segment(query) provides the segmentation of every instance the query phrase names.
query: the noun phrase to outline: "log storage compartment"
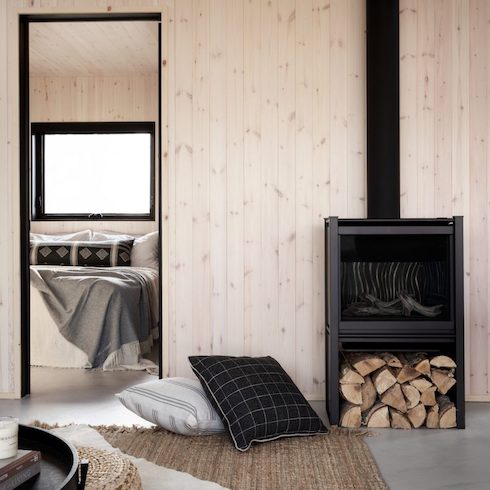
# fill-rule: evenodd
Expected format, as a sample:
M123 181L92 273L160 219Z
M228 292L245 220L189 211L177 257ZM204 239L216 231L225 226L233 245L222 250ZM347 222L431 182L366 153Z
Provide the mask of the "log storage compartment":
M464 333L462 217L447 219L372 219L354 220L332 217L325 219L326 275L326 339L327 409L331 423L349 427L358 427L362 424L371 427L415 428L425 426L431 428L464 428Z
M456 408L450 397L456 384L455 373L457 366L451 357L443 355L434 355L430 356L426 353L400 353L396 355L389 353L343 353L344 360L341 365L339 383L339 390L342 397L339 426L358 429L362 424L368 427L409 429L422 427L446 429L456 427Z

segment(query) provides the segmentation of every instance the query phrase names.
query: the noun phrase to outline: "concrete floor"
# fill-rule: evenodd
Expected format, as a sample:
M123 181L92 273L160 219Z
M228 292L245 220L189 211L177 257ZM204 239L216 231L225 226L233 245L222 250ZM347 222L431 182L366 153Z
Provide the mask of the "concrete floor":
M409 431L389 430L375 430L366 440L386 481L392 490L413 490L458 489L490 490L490 404L467 403L467 430L430 430L426 429ZM32 378L32 395L21 400L0 400L0 415L15 415L25 424L37 419L49 423L80 423L129 425L136 424L146 426L151 425L124 408L113 395L131 385L156 378L143 372L128 372L105 373L101 371L33 368L31 372ZM322 418L326 419L324 402L312 402L313 407Z
M144 426L152 425L126 409L114 395L132 385L157 379L155 376L139 371L104 372L100 370L45 368L31 368L31 395L20 400L0 400L0 415L9 415L18 417L21 423L27 424L37 419L43 422L64 424L75 423L97 424L112 425L131 425L136 424Z

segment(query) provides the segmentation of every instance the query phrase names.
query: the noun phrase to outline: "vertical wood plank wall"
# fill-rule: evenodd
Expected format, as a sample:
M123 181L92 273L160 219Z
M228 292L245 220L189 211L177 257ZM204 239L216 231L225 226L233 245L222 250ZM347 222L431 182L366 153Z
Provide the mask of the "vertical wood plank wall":
M131 0L51 0L10 0L1 3L1 27L17 22L17 8L39 11L93 11L149 9L164 10L169 16L166 36L168 57L165 69L167 104L164 111L168 142L164 185L169 203L165 215L168 245L166 260L168 294L164 299L168 321L169 375L190 375L187 355L205 353L272 355L278 358L308 397L324 397L323 217L333 214L349 217L365 217L365 12L363 0ZM19 329L11 310L18 298L13 277L18 268L14 263L1 278L0 331L0 395L13 391L11 380L20 374L11 365L16 354L3 339L13 339ZM17 52L17 38L0 31L0 100L19 97L7 82L6 72ZM2 226L15 230L17 226L7 210L16 210L18 195L0 194L0 214ZM8 148L7 140L0 136L1 155L10 157L0 162L2 178L18 163L18 149ZM12 264L12 246L0 239L0 260ZM1 110L0 122L14 134L18 128Z
M406 217L428 217L463 215L465 219L465 259L466 389L469 399L490 400L489 382L490 351L489 252L489 211L490 193L489 158L490 96L489 87L490 5L487 0L400 0L401 147L401 175L402 215Z
M135 74L133 75L97 76L68 76L64 77L48 76L38 76L30 77L30 116L32 122L66 121L70 122L109 121L158 121L158 104L157 75L147 74Z
M324 360L323 217L333 213L348 217L365 217L365 78L364 1L276 0L180 0L174 4L173 33L169 55L171 69L169 127L173 127L170 146L169 220L170 240L170 375L190 375L188 354L272 355L278 359L308 397L324 397Z

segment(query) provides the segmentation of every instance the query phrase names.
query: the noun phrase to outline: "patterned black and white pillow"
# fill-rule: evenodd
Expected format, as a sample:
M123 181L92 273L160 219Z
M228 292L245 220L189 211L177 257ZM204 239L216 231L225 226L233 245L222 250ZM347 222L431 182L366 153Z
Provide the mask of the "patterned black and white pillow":
M284 437L301 436L326 433L327 429L291 379L276 360L271 357L254 358L250 357L214 356L191 356L189 359L193 370L197 376L210 400L215 406L230 434L237 449L243 451L248 450L253 442L265 442Z
M71 241L43 242L31 241L30 246L30 265L86 266L106 267L113 266L131 266L131 251L134 240L130 240L95 242Z

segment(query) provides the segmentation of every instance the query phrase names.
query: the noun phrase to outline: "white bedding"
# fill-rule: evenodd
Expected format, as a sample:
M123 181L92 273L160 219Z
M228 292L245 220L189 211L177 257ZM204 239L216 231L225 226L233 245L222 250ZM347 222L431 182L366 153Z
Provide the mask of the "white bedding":
M91 368L87 354L63 337L49 312L39 291L31 284L30 288L31 302L30 323L31 365L36 366L68 368ZM158 276L153 269L140 267L135 269L149 278L151 283L151 293L154 300L153 304L159 305L158 290ZM150 371L156 367L154 363L145 359L141 359L137 364L125 365L124 361L118 369L146 369ZM145 343L138 346L142 354L150 352L156 334ZM108 370L107 363L104 363L103 369ZM42 266L30 266L34 268Z

